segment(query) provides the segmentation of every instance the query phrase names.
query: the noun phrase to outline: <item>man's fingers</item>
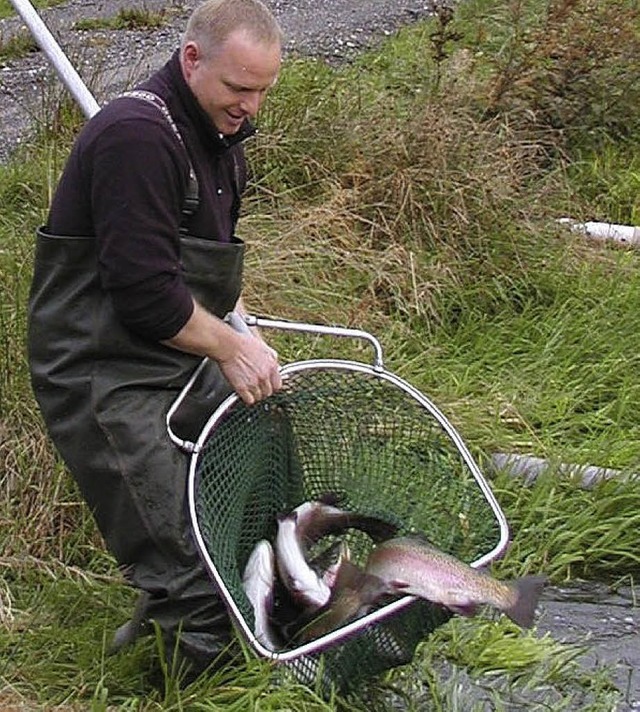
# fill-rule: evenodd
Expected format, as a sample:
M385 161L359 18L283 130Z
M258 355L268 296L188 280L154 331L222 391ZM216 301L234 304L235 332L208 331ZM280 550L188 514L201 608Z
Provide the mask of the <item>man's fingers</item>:
M256 384L242 389L238 389L237 392L241 398L247 405L251 405L270 396L279 387L272 384L271 380L265 380L262 385Z
M271 375L270 381L271 391L274 392L280 390L282 386L282 378L279 370L275 370Z
M242 338L241 342L243 347L236 357L221 364L223 371L237 394L246 405L251 405L270 396L282 387L282 382L278 365L278 355L276 351L261 340L253 338Z
M256 399L251 390L247 389L236 389L237 394L246 405L252 405L260 399Z

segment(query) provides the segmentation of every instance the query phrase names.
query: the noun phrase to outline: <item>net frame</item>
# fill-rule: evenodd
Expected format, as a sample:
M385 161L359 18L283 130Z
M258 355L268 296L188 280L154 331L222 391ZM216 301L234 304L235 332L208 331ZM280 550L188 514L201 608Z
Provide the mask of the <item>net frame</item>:
M200 526L197 504L198 469L201 455L211 435L241 401L236 394L232 394L221 403L205 424L195 442L180 441L170 429L171 410L166 418L169 434L180 447L191 453L188 477L188 505L194 537L205 565L212 577L235 625L254 653L275 662L288 663L313 659L317 655L368 631L377 624L401 613L418 601L415 596L404 596L315 639L292 648L276 651L267 648L255 636L251 626L244 616L214 561ZM509 534L507 520L490 487L474 460L460 435L436 405L415 387L395 374L385 369L382 363L382 350L377 339L367 332L291 322L283 322L247 316L246 322L255 326L288 329L310 333L366 339L374 350L373 364L341 359L314 359L294 362L281 367L280 372L284 383L302 372L317 370L332 370L379 379L402 392L415 401L436 421L456 448L462 460L472 475L493 516L499 532L498 540L491 549L470 563L475 568L486 566L503 554L508 544ZM173 407L178 406L182 396L188 391L189 383ZM240 329L236 321L233 326ZM192 381L197 377L195 372Z

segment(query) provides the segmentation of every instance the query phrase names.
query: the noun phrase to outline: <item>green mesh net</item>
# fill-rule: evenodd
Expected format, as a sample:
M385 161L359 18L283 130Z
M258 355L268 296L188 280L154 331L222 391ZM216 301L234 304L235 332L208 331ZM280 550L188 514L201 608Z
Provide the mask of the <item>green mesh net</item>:
M251 408L238 401L222 413L207 433L192 475L192 495L201 543L249 629L253 630L253 610L242 588L242 574L251 551L260 539L275 540L278 514L288 512L300 504L331 492L339 497L340 507L366 514L373 514L398 525L400 533L421 532L440 548L469 563L487 554L497 544L500 533L497 518L457 444L434 415L414 395L376 373L337 365L309 367L287 374L285 389ZM354 635L316 654L301 656L288 664L300 680L348 691L364 680L394 666L411 661L417 644L451 616L446 610L424 601L417 601L381 621L361 628ZM367 536L355 531L347 535L352 560L363 566L373 543Z

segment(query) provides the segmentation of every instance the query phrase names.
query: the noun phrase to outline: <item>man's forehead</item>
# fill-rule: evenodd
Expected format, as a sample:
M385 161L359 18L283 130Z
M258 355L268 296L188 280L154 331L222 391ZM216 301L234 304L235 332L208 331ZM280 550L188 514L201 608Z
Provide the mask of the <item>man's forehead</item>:
M249 88L267 88L273 84L278 75L280 69L281 53L279 45L268 45L240 41L227 44L225 52L221 52L212 59L213 66L217 64L223 80L229 83L245 85Z

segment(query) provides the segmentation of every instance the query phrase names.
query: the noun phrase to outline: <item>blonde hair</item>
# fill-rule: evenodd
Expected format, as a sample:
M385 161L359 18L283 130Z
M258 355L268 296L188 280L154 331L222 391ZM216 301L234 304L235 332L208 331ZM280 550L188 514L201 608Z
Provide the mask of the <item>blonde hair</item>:
M282 32L275 17L261 0L206 0L194 10L188 22L182 40L182 46L191 41L196 42L203 53L209 56L234 32L238 30L246 31L256 42L267 45L282 44Z

